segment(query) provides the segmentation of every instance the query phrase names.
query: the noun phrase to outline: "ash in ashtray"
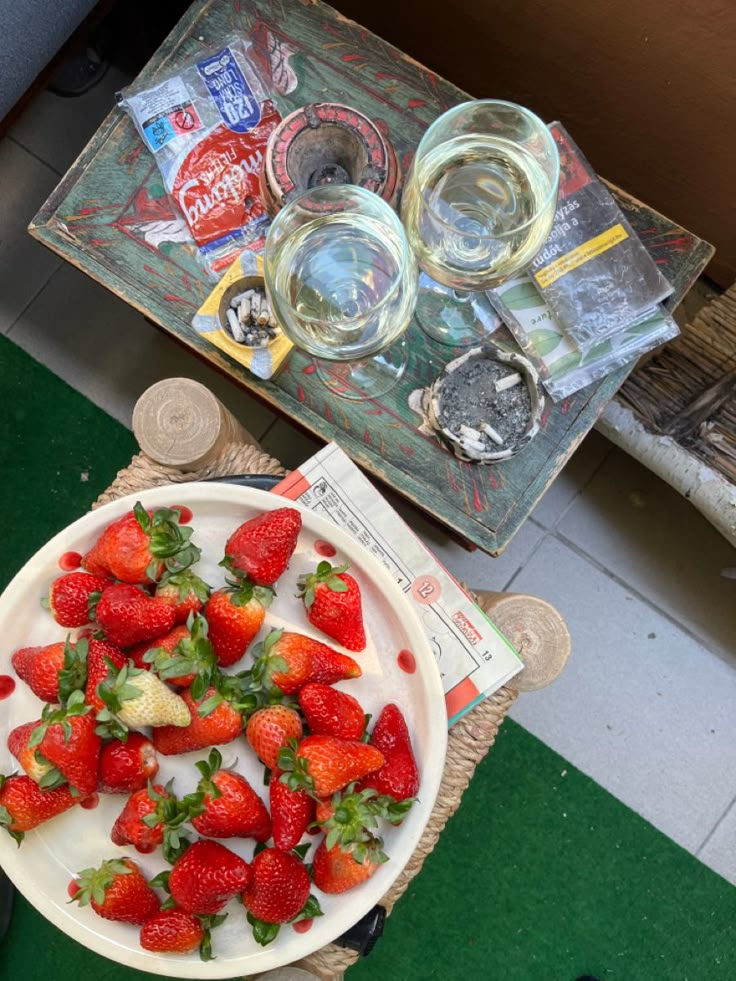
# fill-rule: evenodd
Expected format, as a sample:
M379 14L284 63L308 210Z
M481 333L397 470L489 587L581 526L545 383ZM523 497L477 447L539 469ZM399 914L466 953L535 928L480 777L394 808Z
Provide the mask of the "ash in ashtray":
M477 359L470 359L446 376L443 380L438 415L440 424L481 451L490 451L512 446L526 434L530 423L532 412L530 393L522 376L511 366L482 357Z
M244 291L233 297L226 312L226 330L236 342L251 347L265 347L277 336L279 328L275 317L271 310L265 290L254 288Z

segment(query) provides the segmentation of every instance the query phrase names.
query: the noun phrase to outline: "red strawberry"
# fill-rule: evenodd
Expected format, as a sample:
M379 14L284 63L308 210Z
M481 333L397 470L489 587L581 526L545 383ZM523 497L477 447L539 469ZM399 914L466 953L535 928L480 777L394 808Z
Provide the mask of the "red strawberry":
M99 684L107 679L110 670L108 661L115 665L119 670L126 663L127 657L118 649L111 644L90 638L88 642L87 665L87 677L85 691L85 701L95 712L99 712L106 706L97 690Z
M39 752L37 746L30 745L31 736L41 720L26 723L14 728L8 735L7 745L11 753L18 761L23 771L44 789L53 784L59 785L64 782L63 778Z
M170 862L179 856L188 843L179 833L178 829L188 813L179 803L168 784L167 786L153 785L133 793L128 800L113 826L110 839L117 845L131 844L138 852L146 854L154 851L159 845L163 845L164 856Z
M96 608L96 618L98 625L110 643L120 647L128 647L166 634L174 627L175 609L170 603L149 596L134 585L114 584L104 590Z
M331 735L348 740L361 740L365 729L365 713L357 699L351 695L324 684L310 683L302 688L299 693L299 703L305 716L311 734Z
M84 702L84 697L80 691L75 691L69 698L66 708L56 709L49 705L44 708L41 722L36 726L28 744L37 747L39 752L68 782L71 788L83 798L90 796L96 789L101 740L95 731L97 721Z
M355 887L368 879L386 858L381 849L380 839L374 839L369 843L358 843L345 846L337 844L328 849L325 840L321 843L315 854L313 864L313 877L315 885L324 892L330 894L339 894Z
M124 583L141 584L158 580L165 571L176 573L197 561L201 551L189 541L193 529L179 524L180 511L162 508L147 512L138 502L132 511L111 523L83 559L83 566L90 573L117 579Z
M369 742L384 753L385 761L380 769L364 778L358 788L373 788L381 795L387 795L399 801L415 797L418 792L420 783L419 772L413 752L406 722L398 706L392 703L384 707L375 725Z
M56 703L66 700L73 691L84 687L86 676L86 666L87 644L86 640L80 640L75 643L68 641L39 647L20 648L13 653L11 660L16 673L26 682L37 697L49 703Z
M108 578L97 576L81 571L77 571L59 577L52 582L49 592L48 601L44 601L58 625L71 628L82 627L94 619L93 612L97 597L110 582Z
M246 729L246 738L260 760L270 769L274 769L278 763L278 756L281 749L288 744L289 739L301 740L303 733L301 718L296 710L286 705L271 705L259 709L249 718Z
M79 802L80 797L72 794L70 788L66 785L50 790L43 790L27 775L4 777L0 774L0 823L20 844L25 833L57 815L69 809Z
M254 648L254 656L258 659L253 671L255 676L260 679L268 686L276 686L286 695L296 694L308 682L332 684L340 680L359 677L362 673L361 668L353 658L339 653L327 645L301 634L279 630L272 630L262 643Z
M169 876L168 887L175 904L187 912L204 915L219 913L230 900L247 888L251 877L251 867L239 856L216 841L200 840L190 846L176 861Z
M209 628L209 639L214 649L218 663L224 667L232 665L242 658L264 622L266 609L270 603L273 595L266 587L254 586L246 580L236 586L229 586L214 592L203 609Z
M191 613L200 613L212 590L200 577L193 573L191 569L187 569L179 573L167 577L156 587L155 596L175 606L175 623L184 625Z
M294 749L282 750L279 762L282 769L288 772L287 782L292 789L304 788L318 798L326 798L347 785L380 768L384 761L384 754L374 747L355 740L348 741L322 735L309 735Z
M130 648L126 653L127 657L133 660L136 667L141 669L150 670L154 657L146 659L145 655L150 651L161 651L170 656L177 645L182 639L189 637L189 629L184 625L178 625L161 637L145 641ZM163 664L163 657L159 660Z
M237 737L243 730L243 720L241 715L211 687L205 693L205 697L197 702L193 699L191 689L182 691L181 696L189 709L191 721L188 727L167 726L158 727L153 730L153 741L157 751L164 755L173 755L201 749L214 745L228 743ZM209 709L208 703L216 702L215 707L204 716L200 715L200 711Z
M173 631L145 653L142 659L145 666L152 665L155 672L164 680L172 684L183 687L191 687L194 699L201 698L216 676L217 670L217 661L214 650L208 636L209 628L203 616L196 614L189 622L190 626L175 627Z
M105 860L98 869L89 868L80 873L74 882L78 889L71 898L81 906L89 904L98 915L106 919L140 925L153 916L160 910L160 902L155 892L151 889L136 863L128 858Z
M330 849L336 844L346 846L356 843L365 843L372 841L372 829L377 827L381 818L395 825L400 824L413 804L412 798L398 803L394 798L386 795L380 795L373 789L356 790L356 784L350 784L344 790L336 792L329 800L321 800L317 802L315 820L326 832L326 849Z
M293 790L280 779L282 771L274 768L269 785L269 798L274 846L283 851L290 851L298 845L315 815L315 802L305 790Z
M302 523L301 514L295 509L288 506L263 513L242 523L230 537L225 546L225 565L233 571L246 575L256 584L270 586L276 582L286 569L296 546Z
M196 807L196 816L191 818L192 825L200 835L217 839L235 837L253 838L259 842L264 842L271 836L271 820L263 802L243 776L231 770L221 769L222 757L218 750L212 749L207 761L199 761L196 765L202 775L195 794L202 800Z
M169 953L187 953L199 948L201 960L206 961L212 959L210 929L220 924L226 918L222 916L199 917L175 907L159 911L142 926L140 933L140 943L143 948L154 952Z
M299 577L298 584L309 622L350 650L359 652L365 649L366 639L363 621L361 594L359 586L355 579L345 572L348 566L333 568L327 561L319 562L315 573Z
M129 794L145 788L149 780L153 780L158 772L159 766L153 743L140 733L130 732L125 742L115 739L103 746L100 756L98 778L98 791L106 793Z
M258 853L253 859L251 880L241 897L251 923L256 941L265 946L275 938L280 924L292 921L303 911L310 897L310 877L302 861L295 853L269 848ZM314 900L315 909L310 910L310 918L319 912Z

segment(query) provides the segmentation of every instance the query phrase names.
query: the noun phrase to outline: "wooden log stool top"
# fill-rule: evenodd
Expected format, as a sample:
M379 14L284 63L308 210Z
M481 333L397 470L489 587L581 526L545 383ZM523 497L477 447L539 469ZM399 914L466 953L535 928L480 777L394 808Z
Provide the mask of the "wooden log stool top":
M524 595L474 592L478 604L521 653L525 664L523 671L498 691L478 704L449 730L446 761L439 791L431 816L418 845L404 869L380 902L388 914L420 869L437 842L447 822L457 809L476 768L494 743L499 728L519 692L536 690L550 683L563 668L570 651L570 638L563 618L551 605L540 599ZM248 433L248 442L236 441L226 442L204 454L195 447L198 456L176 466L156 461L144 453L136 455L129 466L119 472L111 485L98 499L93 507L98 507L122 496L165 484L244 474L287 475L282 465L260 449ZM325 981L338 981L347 969L359 959L359 953L331 943L297 963ZM147 445L156 446L154 435Z

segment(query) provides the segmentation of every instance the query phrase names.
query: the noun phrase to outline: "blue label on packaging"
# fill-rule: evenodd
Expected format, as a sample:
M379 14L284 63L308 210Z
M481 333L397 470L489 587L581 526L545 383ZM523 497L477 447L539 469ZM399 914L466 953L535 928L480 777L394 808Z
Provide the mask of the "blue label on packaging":
M249 85L230 48L226 47L217 53L204 60L197 63L197 67L224 122L230 130L240 133L247 132L257 125L261 117L261 108Z

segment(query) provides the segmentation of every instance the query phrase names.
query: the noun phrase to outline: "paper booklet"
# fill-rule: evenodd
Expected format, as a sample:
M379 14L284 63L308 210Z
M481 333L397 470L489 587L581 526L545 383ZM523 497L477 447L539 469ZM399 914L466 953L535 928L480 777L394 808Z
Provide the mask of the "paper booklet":
M388 568L405 594L414 604L425 629L439 668L445 693L448 718L450 726L481 700L500 688L522 669L523 664L517 652L336 443L330 443L276 486L273 492L303 505L331 520L364 546Z

